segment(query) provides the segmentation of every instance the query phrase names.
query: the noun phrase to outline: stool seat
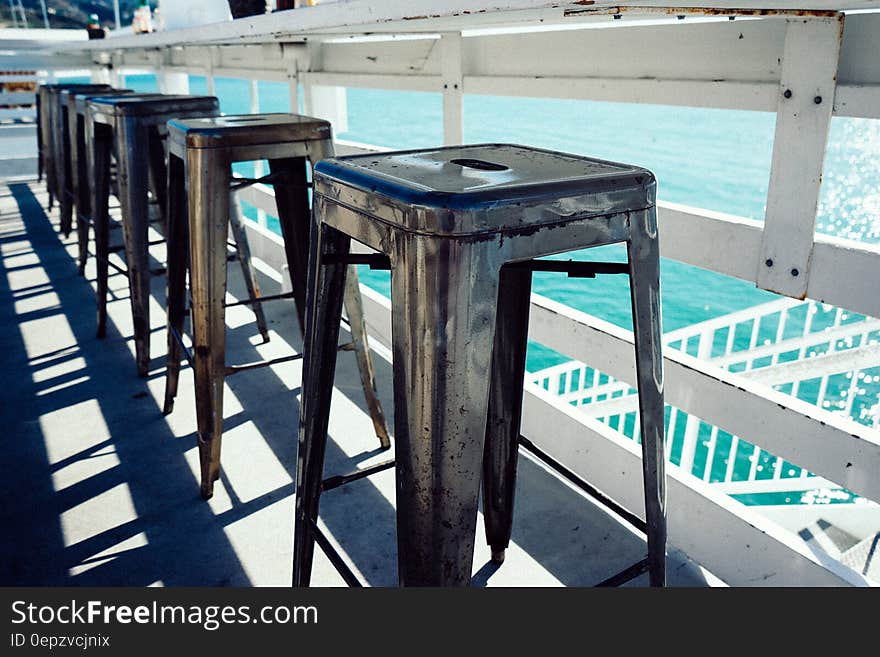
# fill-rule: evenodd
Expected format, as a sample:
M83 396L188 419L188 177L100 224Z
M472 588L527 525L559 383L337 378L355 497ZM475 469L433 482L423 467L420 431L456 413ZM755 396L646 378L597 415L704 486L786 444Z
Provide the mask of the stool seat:
M375 213L404 231L461 235L492 231L496 232L568 221L572 218L642 210L655 204L653 174L646 169L594 159L505 144L480 145L352 156L321 162L317 171L345 185L345 200L361 206L368 195L375 206ZM540 207L541 213L528 212L532 207Z
M331 127L328 121L307 116L284 113L270 113L255 115L238 115L196 119L173 120L169 122L169 137L173 144L190 148L211 148L256 145L269 145L278 143L328 139L331 134Z
M215 96L167 95L158 93L145 95L139 94L133 97L109 97L97 98L91 101L94 114L96 120L108 122L110 117L156 117L164 115L161 119L157 118L157 122L166 123L172 115L178 112L186 112L201 109L209 111L216 111L218 102Z
M390 262L399 582L404 586L465 585L471 580L478 502L482 485L483 515L493 561L502 562L511 534L528 331L532 269L541 266L532 259L612 243L627 244L641 428L648 556L645 562L652 586L665 583L665 540L664 419L659 270L654 175L640 167L515 145L487 144L326 159L315 166L313 186L316 228L309 265L309 289L297 472L293 577L295 586L308 585L316 539L325 551L333 547L322 535L318 521L338 330L352 238L384 254Z
M169 201L167 314L168 334L165 411L171 413L178 386L181 360L184 354L193 366L201 473L201 495L206 499L212 497L214 482L219 478L223 414L224 379L232 373L299 359L300 353L241 366L228 365L225 360L225 305L227 272L224 246L227 233L226 216L234 217L240 213L230 210L230 203L237 204L230 191L259 181L272 183L291 289L273 298L293 298L300 327L305 328L306 278L312 220L308 175L311 165L333 153L330 122L297 114L264 114L171 119L167 123L169 151L168 197ZM365 398L381 448L391 447L385 419L377 393L356 274L353 270L345 296L352 336L351 349L355 353ZM270 175L256 180L233 178L231 166L236 162L268 159ZM186 309L186 276L189 267L193 348L187 352L182 339ZM254 301L260 295L256 289L249 294ZM244 225L232 229L244 236Z

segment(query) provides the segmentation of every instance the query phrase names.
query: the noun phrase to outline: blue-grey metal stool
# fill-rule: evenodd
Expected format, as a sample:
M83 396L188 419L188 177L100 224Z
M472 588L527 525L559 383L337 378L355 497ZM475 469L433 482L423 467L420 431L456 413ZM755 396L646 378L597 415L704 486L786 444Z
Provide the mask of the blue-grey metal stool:
M182 339L186 309L185 276L189 259L192 306L193 348L187 358L193 365L201 468L201 494L205 499L212 497L214 481L219 477L223 413L224 377L242 371L300 358L300 354L239 366L228 366L225 359L226 260L224 247L228 228L225 218L238 215L230 212L230 190L259 182L272 183L293 292L273 297L294 299L301 327L304 323L307 265L312 218L309 196L308 165L333 154L331 127L328 121L294 114L261 114L169 121L169 163L168 290L167 294L168 340L165 411L170 413L177 391L181 357L186 353ZM377 395L357 279L353 271L346 297L352 336L350 347L356 354L365 399L382 448L390 447L385 418ZM232 178L232 163L268 159L270 175L260 180ZM250 298L234 305L255 303L256 291L249 290ZM238 242L243 242L244 227L233 225L233 230L243 233Z
M125 95L132 95L134 91L127 89L93 92L85 92L77 90L63 90L62 97L66 97L69 138L70 175L65 179L72 202L71 212L75 219L78 243L78 266L80 275L84 274L88 255L89 232L92 225L91 212L91 181L94 175L91 155L91 143L87 140L86 121L86 104L88 100L97 97ZM62 216L64 213L64 204L62 203Z
M165 186L167 174L165 142L167 135L166 123L171 119L213 116L219 115L219 101L212 96L144 94L131 96L100 97L87 101L87 134L92 146L94 170L92 208L96 237L97 288L97 336L104 337L106 330L106 309L108 289L109 243L108 206L110 183L109 168L111 152L116 152L118 182L125 252L134 330L137 371L140 376L146 376L149 368L149 346L150 328L149 311L150 279L148 230L150 222L149 193L151 189L163 224L167 216Z
M348 255L351 238L387 255L392 274L392 312L399 578L401 585L465 585L470 583L480 483L482 478L487 537L495 560L502 561L510 538L526 351L532 270L559 270L558 263L533 258L617 242L627 242L629 264L580 263L581 275L628 272L631 284L642 438L648 550L647 566L652 586L665 584L665 522L664 425L659 270L654 176L646 169L513 145L481 145L328 159L315 167L315 231L310 262L294 537L294 586L308 586L316 539L338 567L341 562L317 526L319 497L329 486L322 480L338 330L347 265L366 257ZM349 584L353 575L340 568Z

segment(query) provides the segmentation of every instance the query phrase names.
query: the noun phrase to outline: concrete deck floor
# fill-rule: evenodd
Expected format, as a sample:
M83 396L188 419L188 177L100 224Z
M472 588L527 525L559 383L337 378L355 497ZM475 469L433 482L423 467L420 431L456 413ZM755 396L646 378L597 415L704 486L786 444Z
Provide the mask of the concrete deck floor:
M33 181L0 184L0 376L3 386L0 420L4 428L0 488L0 585L289 585L291 571L292 521L300 365L296 362L239 374L227 380L222 477L210 502L200 500L191 371L184 369L174 414L165 418L161 412L164 382L164 277L153 278L151 370L147 380L136 377L126 280L120 275L112 276L107 338L95 339L94 266L81 278L75 269L75 235L66 241L57 231L57 209L46 214L44 186ZM476 586L592 586L644 557L644 539L581 492L525 454L521 458L513 541L503 567L493 567L479 520L474 569ZM320 522L365 582L379 587L396 585L396 557L393 472L388 471L324 494ZM377 447L357 383L353 354L341 353L325 472L343 473L389 457ZM248 309L229 309L227 362L238 363L287 354L301 346L291 304L285 301L266 304L272 342L262 345ZM673 549L669 566L670 585L705 586L719 582ZM313 584L335 586L344 584L318 548ZM391 418L390 363L376 356L380 393ZM239 270L230 264L230 294L242 289ZM278 291L279 282L267 276L263 282L265 294ZM647 585L644 574L628 585Z

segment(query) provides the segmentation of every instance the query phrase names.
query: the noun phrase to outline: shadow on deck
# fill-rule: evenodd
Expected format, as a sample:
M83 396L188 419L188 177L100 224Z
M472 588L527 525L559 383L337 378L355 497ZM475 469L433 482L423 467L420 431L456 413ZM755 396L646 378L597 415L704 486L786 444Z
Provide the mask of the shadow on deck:
M210 503L200 500L191 371L184 369L174 414L166 418L160 413L164 384L164 278L153 279L151 371L147 380L136 377L126 285L123 275L112 276L108 334L104 341L94 338L93 262L81 278L74 263L75 237L65 241L57 231L55 214L46 214L43 185L23 182L0 186L0 378L6 386L2 399L4 477L0 478L0 585L289 585L291 568L293 495L298 413L299 362L232 376L227 382L222 478ZM475 586L588 586L603 580L645 556L644 539L581 493L525 455L521 460L513 541L502 568L491 567L480 521L475 559ZM397 584L393 473L386 472L325 494L322 503L322 523L366 582L380 587ZM377 447L359 388L353 355L341 353L327 455L327 472L344 472L387 458ZM292 307L285 301L266 305L273 340L264 346L245 307L231 308L228 314L228 363L239 363L288 354L301 345ZM670 585L705 586L713 578L675 551L670 558ZM313 580L316 585L341 585L341 579L318 550ZM389 417L393 417L388 362L376 357L380 392ZM236 296L242 287L236 266L230 266L230 293ZM279 284L267 277L262 284L270 295ZM645 585L645 575L630 584Z

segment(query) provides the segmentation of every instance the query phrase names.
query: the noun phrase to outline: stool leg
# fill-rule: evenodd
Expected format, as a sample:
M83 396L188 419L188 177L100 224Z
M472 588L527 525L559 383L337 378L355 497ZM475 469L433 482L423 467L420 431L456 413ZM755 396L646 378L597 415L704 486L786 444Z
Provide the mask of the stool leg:
M186 275L189 257L185 178L184 160L170 153L167 180L168 209L166 238L167 248L167 276L166 301L167 323L167 355L165 393L163 414L171 414L178 389L180 365L183 354L180 344L174 334L182 340L186 311Z
M69 237L72 230L73 222L72 170L70 157L72 146L70 136L68 111L67 107L61 107L61 115L62 127L61 131L62 139L62 161L59 167L61 175L59 197L60 219L60 229L65 238Z
M90 207L89 180L83 119L77 116L76 142L74 146L77 152L76 169L74 173L76 177L76 189L75 206L78 249L78 268L80 275L84 275L88 256L88 247L90 224L88 218L91 213Z
M124 120L118 135L118 174L124 236L138 375L145 378L148 374L150 357L150 323L149 312L150 280L148 236L149 218L147 193L149 188L148 159L149 130L135 121Z
M664 446L664 417L661 305L660 295L659 244L657 237L656 211L652 210L632 214L631 236L628 246L640 415L650 585L665 586L666 510L666 492Z
M260 300L261 293L255 270L253 265L243 217L241 211L241 205L236 194L230 192L230 224L236 244L238 258L248 293L248 297L252 300L251 307L256 319L257 325L264 342L270 341L266 320L262 304Z
M271 174L282 174L282 179L274 185L276 201L294 300L301 331L305 332L306 286L308 268L309 238L311 221L305 157L268 160Z
M380 402L376 388L375 375L367 337L366 323L364 319L362 301L357 272L355 266L350 266L346 278L345 306L349 321L354 349L356 357L365 399L370 413L376 435L379 439L381 449L388 449L391 445L385 415Z
M152 190L156 199L164 226L163 232L167 233L168 212L166 191L167 171L165 160L165 146L156 126L149 129L149 176Z
M91 185L92 195L92 220L95 228L97 287L96 295L97 315L97 338L103 338L106 334L109 255L109 217L108 213L109 195L110 158L112 147L112 131L109 126L94 124L93 128L86 127L91 131L92 156L91 167L93 174Z
M305 326L306 290L306 276L308 261L309 225L311 213L309 207L307 173L304 158L270 160L270 169L273 174L286 170L284 182L275 185L276 200L284 240L290 278L301 328ZM362 386L377 436L383 449L390 447L390 443L385 416L376 392L375 379L366 333L356 271L352 268L349 272L349 281L346 294L346 307L351 324L354 349L358 363Z
M221 442L223 418L223 395L225 372L225 323L226 263L229 208L229 182L230 172L228 160L211 149L194 149L189 151L187 164L189 188L190 280L192 303L194 372L198 434L201 468L201 494L204 499L212 497L214 481L219 478Z
M505 551L511 538L523 393L523 382L526 362L531 286L531 271L506 267L501 268L495 338L493 349L483 470L483 510L487 541L491 548L492 560L499 564L504 561Z
M498 254L497 242L468 245L441 239L434 241L411 238L398 247L392 277L392 314L395 417L399 581L402 586L458 586L470 584L489 397L489 371L495 331L499 265L488 253Z
M43 110L42 108L41 93L38 89L35 98L36 126L38 153L38 182L42 182L43 176L44 165L43 158L43 126L42 128L43 119L42 114Z
M321 259L324 255L348 252L350 239L331 227L319 224L315 229L310 245L312 257L308 274L308 309L305 326L302 400L300 418L296 484L293 571L293 585L299 587L309 586L315 541L310 525L317 520L335 368L338 351L337 347L345 287L346 266L338 264L323 264ZM320 200L315 211L320 214Z

